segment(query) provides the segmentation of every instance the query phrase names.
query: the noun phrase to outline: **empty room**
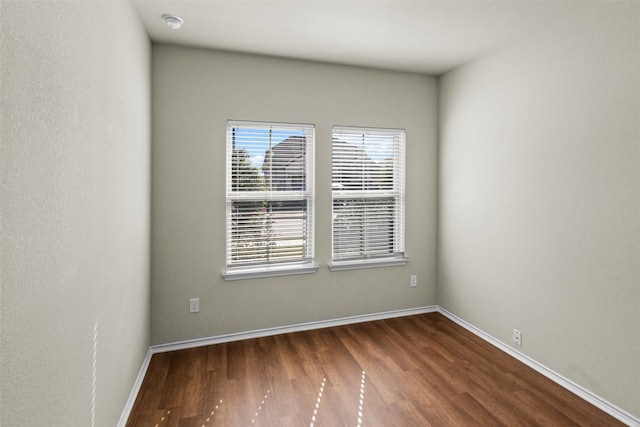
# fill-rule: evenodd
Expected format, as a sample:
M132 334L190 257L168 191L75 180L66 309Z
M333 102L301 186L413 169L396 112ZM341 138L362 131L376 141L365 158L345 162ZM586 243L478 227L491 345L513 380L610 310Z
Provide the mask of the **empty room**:
M640 1L331 0L1 0L0 5L0 426L124 427L297 426L640 426Z

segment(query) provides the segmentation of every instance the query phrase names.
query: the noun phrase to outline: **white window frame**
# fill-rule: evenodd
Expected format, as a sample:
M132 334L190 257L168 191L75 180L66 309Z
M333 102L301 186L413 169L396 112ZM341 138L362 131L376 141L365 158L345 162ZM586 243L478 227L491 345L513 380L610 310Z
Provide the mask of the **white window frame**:
M332 260L328 268L333 271L350 269L404 265L409 261L404 255L405 245L405 175L406 133L404 129L393 129L333 126L332 138ZM347 175L358 178L364 182L369 175L382 174L371 163L367 154L367 148L371 149L377 142L392 140L392 184L388 185L388 179L384 185L355 185L351 188L345 184ZM366 219L371 216L383 219L391 231L375 232ZM351 222L355 217L356 232L345 231L345 220L339 217L344 214L346 208L351 208ZM388 216L379 213L389 205L393 213ZM379 244L370 244L366 241L382 237ZM345 160L349 155L353 161L350 165L345 165ZM360 150L359 154L349 154L348 150ZM353 145L347 149L342 143ZM363 168L361 172L356 169L356 165ZM390 235L389 240L385 239L385 234ZM389 200L390 204L386 205L384 200ZM358 158L362 161L353 160Z
M286 275L315 273L318 268L314 261L314 193L315 189L314 174L315 126L310 124L298 124L229 120L227 126L226 183L226 268L223 274L224 280L233 280ZM250 129L273 132L296 131L305 134L304 167L304 188L290 189L277 189L267 184L261 190L245 191L234 187L232 172L235 133L240 129ZM249 250L244 261L238 254L238 240L234 240L244 232L241 226L233 227L234 203L236 207L243 202L262 202L269 206L280 203L302 202L306 207L301 218L303 255L296 259L278 260L276 256L269 260L260 261L266 255L259 256ZM263 245L277 245L277 231L255 240ZM259 215L267 215L265 223L275 221L275 215L269 207ZM275 147L279 141L271 141L271 148ZM267 178L263 177L263 182L267 182Z

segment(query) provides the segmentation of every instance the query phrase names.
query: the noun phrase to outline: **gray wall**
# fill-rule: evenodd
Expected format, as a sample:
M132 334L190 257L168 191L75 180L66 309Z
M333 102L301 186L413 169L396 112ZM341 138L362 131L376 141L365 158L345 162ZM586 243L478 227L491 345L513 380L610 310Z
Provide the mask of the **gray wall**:
M130 2L40 2L4 0L1 6L2 43L0 48L2 85L0 166L2 218L1 263L0 425L7 426L91 426L95 394L95 426L116 425L149 346L150 76L150 45Z
M640 170L640 2L590 4L583 7L559 27L546 29L515 45L461 67L441 78L441 177L438 304L504 342L510 344L512 327L523 331L523 346L517 349L638 417L640 412Z
M152 343L156 344L242 331L435 304L436 276L437 106L436 79L424 76L320 64L154 44L153 57L152 290ZM225 139L227 119L312 123L316 125L316 258L321 267L316 274L225 282L221 276L225 266ZM407 266L331 272L326 267L331 255L331 125L405 128L407 132L406 253L412 259ZM188 298L200 297L200 314L189 314ZM418 274L419 285L414 290L408 286L410 274Z

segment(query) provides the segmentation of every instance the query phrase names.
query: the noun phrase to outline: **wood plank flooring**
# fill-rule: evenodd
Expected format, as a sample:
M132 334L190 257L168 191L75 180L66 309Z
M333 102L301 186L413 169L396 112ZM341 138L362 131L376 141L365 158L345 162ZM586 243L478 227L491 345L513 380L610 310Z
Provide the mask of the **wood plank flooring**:
M623 424L437 313L432 313L221 344L154 355L127 423L127 427L212 427L307 426L311 427L428 426L619 426Z

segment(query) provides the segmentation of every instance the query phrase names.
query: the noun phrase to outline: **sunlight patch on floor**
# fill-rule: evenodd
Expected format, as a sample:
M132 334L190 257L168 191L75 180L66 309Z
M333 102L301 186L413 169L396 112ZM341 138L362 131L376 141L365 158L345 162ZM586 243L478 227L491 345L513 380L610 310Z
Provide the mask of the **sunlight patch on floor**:
M252 419L250 424L249 427L252 427L255 423L258 416L268 398L270 394L270 390L267 390L267 391L262 400L254 415L253 419Z
M314 409L313 414L311 418L310 427L313 427L317 417L323 393L326 380L326 378L323 378L322 381L317 398Z
M364 370L362 371L361 382L359 400L357 424L357 427L362 427L363 410L364 400L364 393L366 376L366 372Z

